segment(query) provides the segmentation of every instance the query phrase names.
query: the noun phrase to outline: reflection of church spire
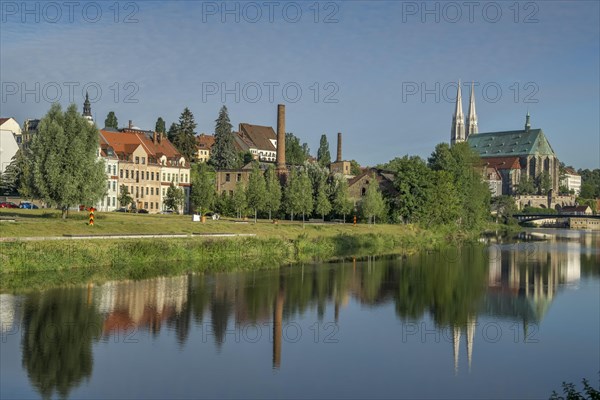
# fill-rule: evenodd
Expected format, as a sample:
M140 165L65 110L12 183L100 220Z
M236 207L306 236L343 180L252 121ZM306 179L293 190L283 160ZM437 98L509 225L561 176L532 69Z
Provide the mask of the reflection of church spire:
M455 376L458 372L459 353L460 345L460 341L461 331L460 327L455 326L454 328L453 326L453 348L454 360L454 364Z
M468 363L469 373L471 370L472 356L473 346L473 342L476 324L476 318L474 317L469 317L467 320L467 347Z

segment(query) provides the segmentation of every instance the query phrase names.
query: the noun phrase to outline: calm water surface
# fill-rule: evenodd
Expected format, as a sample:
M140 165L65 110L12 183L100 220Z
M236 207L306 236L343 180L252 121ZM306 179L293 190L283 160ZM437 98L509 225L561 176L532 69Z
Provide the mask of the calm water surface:
M0 360L1 398L67 397L72 398L184 398L213 397L292 398L546 398L565 381L579 382L585 376L596 385L600 366L600 234L545 229L514 242L498 242L403 257L374 257L341 263L282 267L271 271L190 275L52 289L41 292L0 295L1 327Z

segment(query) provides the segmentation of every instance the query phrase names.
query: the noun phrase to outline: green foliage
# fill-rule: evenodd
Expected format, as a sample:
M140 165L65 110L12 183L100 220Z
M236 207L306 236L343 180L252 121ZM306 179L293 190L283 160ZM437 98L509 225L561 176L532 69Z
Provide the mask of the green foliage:
M589 206L594 213L598 211L597 208L597 203L596 199L587 199L580 197L579 196L576 200L578 205L585 205Z
M170 127L167 133L167 139L172 143L174 143L176 136L177 138L179 128L178 127L177 123L173 122Z
M164 201L164 205L170 210L173 210L179 213L179 208L184 205L185 195L182 188L177 188L172 181L167 191L166 196Z
M159 117L156 122L155 127L155 132L160 133L166 133L166 124L162 117Z
M126 207L133 202L133 198L130 196L128 187L125 185L121 185L120 187L120 191L119 195L117 199L122 207Z
M333 176L332 185L332 203L333 211L343 216L345 221L345 216L350 213L353 209L353 202L349 199L348 186L348 181L341 174L337 174Z
M269 213L269 219L271 219L272 213L277 213L281 206L281 201L282 193L281 184L274 168L273 165L269 165L266 172L266 199L265 208Z
M265 210L267 202L267 195L265 178L257 163L254 163L250 176L246 194L248 206L254 210L254 216L256 224L257 212Z
M413 223L418 222L427 203L431 200L432 180L432 173L423 160L417 156L403 156L405 157L392 159L386 166L386 169L396 172L396 178L394 184L398 193L394 212L406 223Z
M236 211L233 202L232 196L227 193L228 192L223 192L217 197L215 206L217 211L222 215L232 217L236 215Z
M245 186L243 182L239 181L237 183L231 200L233 208L236 210L238 218L240 218L246 214L248 205Z
M551 208L535 207L525 206L521 212L523 214L556 214L559 212L556 210Z
M462 212L459 195L452 174L445 170L434 170L430 176L432 183L430 196L423 210L420 214L420 221L427 227L443 225L456 225L461 217Z
M321 166L326 167L328 167L331 162L331 156L329 148L329 144L327 138L325 134L323 134L320 139L320 145L317 154L317 160Z
M582 381L583 385L583 394L578 390L573 383L562 382L564 397L559 395L556 391L553 391L550 400L600 400L600 390L595 388L591 386L588 380L584 378Z
M190 203L193 209L203 215L211 209L212 209L216 201L215 180L214 171L209 166L204 163L194 164L191 171L191 181L192 185L190 195Z
M362 173L362 169L359 163L355 160L351 160L350 162L350 166L351 174L356 176Z
M238 161L237 168L241 168L251 162L254 161L254 157L252 153L249 151L245 151L247 152L242 152L238 153Z
M518 184L516 189L516 193L520 195L531 195L536 193L536 189L534 181L527 176L526 174L522 174L520 180L519 184Z
M99 134L97 129L81 116L74 104L68 107L67 111L63 113L60 105L55 103L39 124L38 133L33 139L31 145L31 156L32 178L28 185L28 192L48 203L58 205L63 211L63 218L65 218L69 207L81 204L94 204L104 196L107 187L104 163L96 157L99 146L98 140Z
M284 202L286 212L290 214L292 220L294 219L294 215L302 213L304 219L305 214L310 214L313 209L313 193L311 181L306 170L304 168L299 172L294 168L292 168L286 182Z
M215 142L211 150L211 157L209 162L218 170L225 169L236 169L239 165L238 156L235 149L234 142L234 138L231 125L226 106L223 106L220 110L219 115L216 121L215 132Z
M502 196L497 196L491 200L491 209L496 212L497 217L502 223L507 224L513 224L516 222L512 215L519 213L514 199L512 196L504 195Z
M580 169L577 174L581 175L582 183L580 197L591 199L594 198L600 198L600 169L588 170L590 169Z
M118 121L116 116L114 112L112 111L110 111L107 116L105 120L105 128L109 128L118 129Z
M362 214L366 217L369 223L375 223L375 217L385 218L386 206L382 195L379 189L379 184L375 176L372 176L367 188L365 195L360 204Z
M552 188L552 182L550 176L547 172L546 173L545 171L540 174L536 180L536 186L538 190L538 194L539 193L543 195L547 194Z
M20 193L22 197L28 197L27 192L28 182L31 178L30 152L27 147L23 147L18 150L11 160L11 163L6 168L1 177L2 181L0 187L2 194L14 194L18 192Z
M285 133L285 149L286 163L290 165L303 165L309 156L309 149L307 144L305 143L301 145L299 138L292 133Z
M315 199L315 207L314 211L318 214L324 219L325 215L329 214L332 210L332 206L329 200L328 186L326 180L321 180L318 185L316 194Z
M194 119L193 113L186 107L180 116L176 134L174 136L173 143L176 147L187 160L194 160L196 156L196 146L195 129L197 125Z

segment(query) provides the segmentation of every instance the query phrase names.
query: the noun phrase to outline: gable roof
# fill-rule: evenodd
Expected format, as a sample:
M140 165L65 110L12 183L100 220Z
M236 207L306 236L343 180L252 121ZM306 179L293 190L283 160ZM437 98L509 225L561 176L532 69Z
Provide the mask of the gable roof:
M7 122L9 120L14 118L9 117L7 118L0 118L0 126Z
M381 179L393 183L395 178L395 174L394 172L376 168L365 168L362 173L348 180L349 187L351 186L361 179L366 175L370 175L374 174Z
M153 139L148 136L148 131L141 131L128 129L121 132L116 131L100 129L101 145L103 140L113 149L116 154L121 154L128 157L139 147L142 146L148 155L158 159L164 155L169 160L179 160L182 156L168 139L163 136L161 140L154 143Z
M503 157L533 155L550 155L555 156L555 153L546 137L541 129L531 129L527 131L523 130L472 134L468 137L467 141L471 148L477 152L482 158L493 157Z
M261 150L272 151L277 151L271 140L276 140L276 136L275 132L272 127L255 125L244 123L240 123L239 128L239 132L241 136L250 140L254 145L257 149Z
M214 144L215 142L215 137L212 135L200 134L200 135L196 137L196 139L197 147L201 149L206 149L210 150Z

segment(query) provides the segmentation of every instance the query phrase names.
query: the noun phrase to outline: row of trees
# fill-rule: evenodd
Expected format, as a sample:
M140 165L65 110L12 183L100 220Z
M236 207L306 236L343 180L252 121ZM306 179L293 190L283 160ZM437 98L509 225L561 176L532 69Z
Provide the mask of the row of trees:
M272 164L264 171L255 162L247 183L239 180L232 194L227 193L217 194L215 188L215 171L211 166L204 164L194 165L192 171L192 185L190 202L193 209L202 214L214 210L224 215L240 217L252 214L256 222L259 214L268 215L269 220L274 216L289 215L291 220L301 215L303 221L312 216L317 216L324 220L327 215L340 216L345 220L346 215L358 210L366 220L373 223L377 219L385 221L387 208L376 179L372 180L360 205L360 210L354 208L354 204L349 197L347 180L341 175L331 176L326 168L316 163L306 163L300 167L291 169L283 188Z

